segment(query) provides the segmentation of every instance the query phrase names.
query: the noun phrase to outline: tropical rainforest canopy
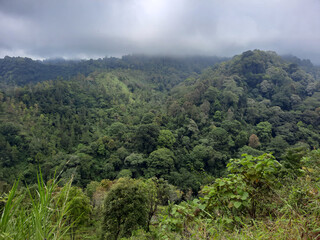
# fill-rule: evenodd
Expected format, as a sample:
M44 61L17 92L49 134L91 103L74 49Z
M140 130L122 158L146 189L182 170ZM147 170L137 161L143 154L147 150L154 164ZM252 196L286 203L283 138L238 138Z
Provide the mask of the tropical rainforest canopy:
M99 237L109 239L128 237L139 228L137 239L160 238L171 232L179 235L166 235L169 239L190 238L203 227L204 238L216 236L209 228L217 218L226 229L243 228L245 216L255 219L259 216L285 216L276 211L283 199L280 189L281 182L286 181L291 192L291 199L286 199L286 207L297 204L293 214L303 215L312 211L307 204L302 212L302 204L319 201L319 179L312 174L317 171L312 164L318 161L320 137L320 68L315 66L309 61L290 56L280 57L276 53L256 50L245 52L230 59L214 57L155 57L138 55L83 61L52 60L40 61L17 57L0 59L0 190L5 194L19 177L21 186L31 186L39 181L39 191L51 186L53 195L58 190L60 198L53 200L55 208L66 207L69 224L70 238L74 238L77 232L88 219L101 219ZM149 225L155 222L154 215L162 211L157 207L169 205L167 218L153 228ZM300 189L299 181L307 177L318 184ZM91 212L98 208L104 214L103 218ZM3 204L10 202L10 194L3 197ZM54 214L47 221L60 218ZM273 207L271 198L280 204ZM303 195L308 190L310 199ZM182 201L181 205L171 205ZM194 199L192 203L184 201ZM311 226L313 230L320 226Z

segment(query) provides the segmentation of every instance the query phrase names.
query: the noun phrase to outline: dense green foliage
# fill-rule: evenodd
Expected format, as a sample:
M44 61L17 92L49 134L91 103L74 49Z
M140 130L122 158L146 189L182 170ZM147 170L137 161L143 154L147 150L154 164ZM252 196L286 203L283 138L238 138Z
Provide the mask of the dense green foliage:
M177 189L162 179L140 179L122 178L113 181L105 180L98 182L92 182L87 186L86 193L91 198L91 204L81 190L75 187L71 187L70 181L62 188L58 187L56 180L50 180L46 186L40 175L36 193L32 188L26 189L20 188L20 193L16 194L18 185L15 184L9 194L3 198L5 205L1 210L0 227L0 239L143 239L289 239L293 237L297 239L318 239L320 235L320 183L319 178L320 150L312 150L299 157L300 165L293 168L282 165L270 154L266 154L256 157L244 154L240 159L230 159L227 168L228 175L214 179L207 185L203 186L198 198L180 202L181 195ZM300 176L292 175L292 170L299 172Z
M104 205L104 209L103 231L103 235L102 239L117 239L123 237L130 237L133 230L140 228L147 228L148 211L148 207L150 200L148 196L148 189L145 183L139 180L130 179L122 178L124 179L119 179L119 181L111 187L106 196Z
M50 64L63 67L84 66L92 71L85 76L80 74L67 80L60 79L40 82L34 77L26 85L11 87L7 85L0 94L0 180L10 183L14 182L14 176L21 176L21 180L27 183L35 182L36 170L40 164L45 179L49 179L56 169L62 172L59 177L67 179L73 175L75 184L84 187L93 180L99 181L105 178L112 179L125 176L134 177L163 177L186 192L192 189L195 194L210 177L223 174L228 158L240 157L243 152L257 156L265 151L274 153L276 157L281 157L286 149L302 145L306 148L318 148L320 139L319 82L317 78L317 68L286 62L274 53L255 50L246 52L227 62L207 68L209 64L219 60L214 58L189 58L183 59L128 56L121 59L109 58L78 62L36 62L26 59L6 58L1 61L32 72L33 65L42 65L55 71ZM12 78L25 76L13 71ZM9 71L4 71L4 77Z
M41 204L57 209L67 209L67 216L62 216L66 238L76 239L83 230L85 236L95 229L99 229L92 238L114 238L135 236L139 239L192 238L192 233L201 238L218 236L223 231L232 238L233 230L260 229L269 227L266 221L267 216L276 219L282 225L284 218L304 224L308 214L318 222L318 211L313 211L318 205L318 151L320 139L320 70L309 62L292 57L281 58L273 52L255 50L246 52L222 63L221 59L200 57L181 58L134 56L126 56L121 59L109 58L86 61L50 61L38 62L22 58L0 58L0 184L1 195L0 208L5 217L1 220L7 228L9 221L22 221L19 216L25 211L31 214L27 223L39 234L51 236L50 230L40 228L37 218L44 214L49 226L55 226L56 216L54 212L36 212ZM26 191L26 201L29 205L16 210L11 204L15 187L9 195L4 194L19 175L22 186L31 185L37 182L37 172L40 166L43 179L38 189L48 188L56 171L60 186L67 184L68 190L61 190L55 180L47 198L49 202L38 203L32 191ZM15 229L4 230L11 237ZM4 202L10 205L9 210L3 209ZM316 230L317 224L307 227ZM68 185L71 178L74 186ZM288 193L281 188L281 182ZM18 197L15 201L20 206Z
M148 233L141 231L136 233L131 239L261 239L318 239L320 235L319 212L320 196L319 191L320 187L318 167L312 168L320 163L320 150L313 150L301 158L302 165L295 169L301 172L300 177L292 176L289 169L283 166L270 154L266 154L256 157L245 155L239 159L231 159L228 165L229 176L215 179L213 183L203 187L200 198L167 207L158 217L162 216L152 231Z

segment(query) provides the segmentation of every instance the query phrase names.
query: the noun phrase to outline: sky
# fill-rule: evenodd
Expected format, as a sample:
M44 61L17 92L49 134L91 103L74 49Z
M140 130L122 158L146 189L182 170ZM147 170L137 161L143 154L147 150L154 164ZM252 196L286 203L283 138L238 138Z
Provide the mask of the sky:
M0 57L9 56L24 56L39 59L62 57L67 59L84 58L96 58L108 56L120 56L128 54L171 55L210 55L230 57L248 50L258 49L275 51L279 54L292 54L302 58L310 59L313 63L320 64L320 0L0 0Z

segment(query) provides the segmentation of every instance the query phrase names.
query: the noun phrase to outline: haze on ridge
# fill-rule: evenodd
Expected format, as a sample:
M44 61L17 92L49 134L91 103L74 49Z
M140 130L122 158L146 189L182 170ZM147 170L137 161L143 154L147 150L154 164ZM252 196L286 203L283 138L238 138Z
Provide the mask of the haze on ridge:
M121 56L127 54L168 55L182 56L189 55L213 55L230 57L250 49L272 50L280 54L291 54L310 59L316 64L320 64L320 14L320 2L316 0L264 0L260 1L250 0L229 0L225 1L211 0L205 0L200 2L195 0L144 0L118 1L84 0L48 1L34 0L26 1L10 0L12 1L0 1L0 57L8 56L27 56L36 59L40 59L61 57L69 59L88 58L95 58L107 56Z

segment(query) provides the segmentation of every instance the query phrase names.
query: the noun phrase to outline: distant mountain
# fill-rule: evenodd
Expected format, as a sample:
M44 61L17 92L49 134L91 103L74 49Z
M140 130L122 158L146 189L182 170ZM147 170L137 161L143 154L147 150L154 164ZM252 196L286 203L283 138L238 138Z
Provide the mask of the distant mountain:
M209 57L187 57L183 58L175 57L155 57L139 55L128 55L121 58L108 58L93 60L74 60L52 59L41 61L35 61L29 58L15 57L6 57L0 60L0 86L2 87L18 85L19 86L49 80L53 80L58 78L69 79L79 74L87 75L94 71L117 69L131 69L156 72L160 74L168 74L172 73L189 74L192 72L200 72L205 68L213 65L226 59L227 58Z

